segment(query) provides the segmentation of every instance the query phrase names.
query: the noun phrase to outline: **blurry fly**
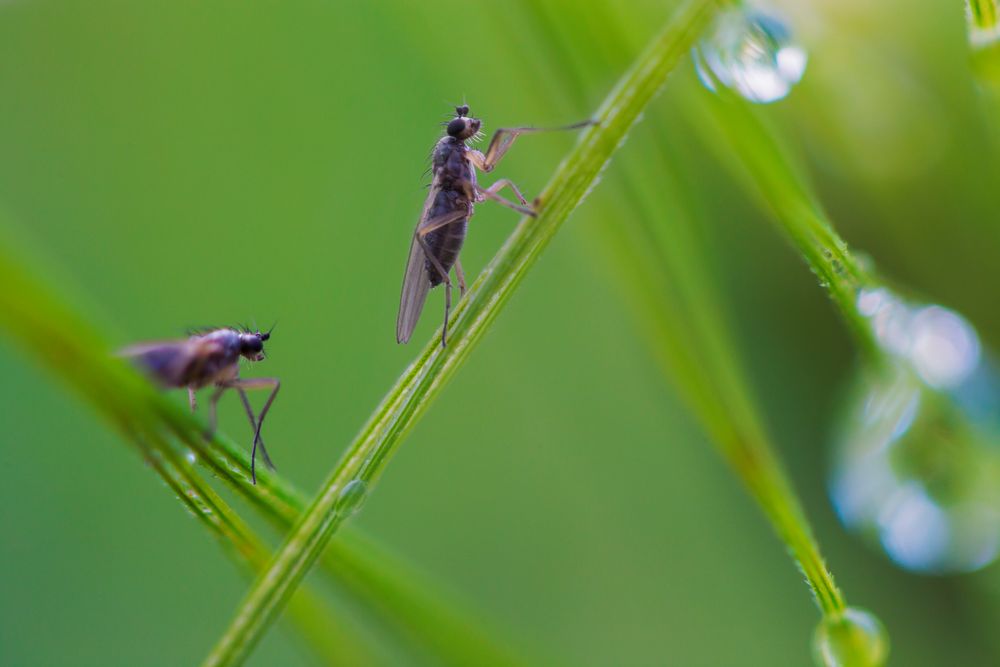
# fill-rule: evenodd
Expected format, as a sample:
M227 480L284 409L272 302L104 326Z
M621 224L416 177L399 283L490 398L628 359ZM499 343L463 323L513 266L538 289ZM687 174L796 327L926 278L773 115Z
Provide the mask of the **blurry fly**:
M468 105L456 107L456 116L446 125L446 135L438 141L432 153L432 183L412 240L403 284L396 331L397 343L408 342L419 318L429 290L443 283L445 287L445 311L442 332L442 346L446 345L452 283L449 274L453 267L461 296L466 290L465 276L458 258L466 237L468 221L472 215L475 203L491 199L526 215L536 216L517 187L509 179L500 179L486 189L477 185L476 170L491 172L519 135L546 130L539 128L523 127L498 129L492 138L485 153L469 148L465 142L481 139L481 120L470 116ZM510 201L497 193L505 187L510 188L520 204ZM576 129L589 125L591 121L584 122L553 129L558 130Z
M121 355L131 359L165 388L187 388L192 412L196 409L196 390L209 385L216 387L209 400L209 427L206 437L211 437L216 430L218 400L227 389L235 389L241 398L254 433L251 458L252 482L256 484L255 461L258 444L264 461L270 469L274 468L260 435L262 424L280 387L278 378L239 379L239 362L242 357L253 362L265 359L263 345L270 337L272 331L264 332L233 328L216 328L194 333L185 340L140 343L121 350ZM256 419L245 390L271 388L270 393L259 415Z

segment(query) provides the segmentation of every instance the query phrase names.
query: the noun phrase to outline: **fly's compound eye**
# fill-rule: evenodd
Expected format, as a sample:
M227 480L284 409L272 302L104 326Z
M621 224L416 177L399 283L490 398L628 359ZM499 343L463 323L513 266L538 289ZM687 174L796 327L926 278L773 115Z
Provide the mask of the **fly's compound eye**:
M450 121L447 127L447 133L453 137L459 137L464 131L466 127L466 121L462 118L457 118L451 121Z
M242 338L241 345L241 352L244 354L258 354L262 352L263 348L263 343L260 336L256 335L247 335Z
M460 117L464 117L468 115L470 110L468 105L464 105L456 107L456 114Z

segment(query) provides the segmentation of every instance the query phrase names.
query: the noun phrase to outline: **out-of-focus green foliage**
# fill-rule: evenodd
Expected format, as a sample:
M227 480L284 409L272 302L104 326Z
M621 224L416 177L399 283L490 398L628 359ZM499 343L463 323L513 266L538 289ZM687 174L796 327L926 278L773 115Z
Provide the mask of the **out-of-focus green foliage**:
M613 23L595 22L587 4L556 0L498 5L441 3L13 2L0 4L0 198L61 283L76 281L79 305L126 341L182 334L187 326L280 319L267 360L250 372L280 376L285 384L267 424L269 447L281 471L305 488L315 487L367 415L417 350L393 343L393 320L409 236L423 197L425 158L451 105L465 98L490 128L518 123L557 124L589 113L631 57L600 36L613 29L642 44L672 9L659 3L612 4ZM357 521L423 567L454 584L529 646L542 646L573 664L802 665L815 616L779 546L654 368L605 267L596 230L616 207L598 189L576 213L474 357L415 431ZM786 3L810 56L809 69L789 99L768 110L805 152L819 194L847 240L876 257L877 267L970 316L987 344L1000 345L1000 319L992 286L998 283L996 119L982 101L970 69L962 3ZM243 593L243 580L95 418L6 345L0 349L2 578L0 660L3 664L191 664L217 636ZM824 492L827 435L854 358L846 333L813 279L692 132L676 98L705 94L689 72L680 72L651 111L675 128L671 159L686 165L691 199L702 202L708 265L716 276L754 386L840 583L878 612L893 637L894 661L907 666L996 663L1000 588L994 570L953 580L906 575L839 528ZM533 196L572 140L554 135L523 138L498 170ZM514 216L485 204L478 210L462 262L476 273L509 233ZM654 189L662 177L637 148L657 138L640 124L620 153ZM261 665L306 662L280 633L271 633L249 663ZM236 400L221 405L222 428L250 441ZM430 338L441 296L434 293L415 339ZM571 69L583 83L575 96L549 94ZM625 179L613 165L605 179Z

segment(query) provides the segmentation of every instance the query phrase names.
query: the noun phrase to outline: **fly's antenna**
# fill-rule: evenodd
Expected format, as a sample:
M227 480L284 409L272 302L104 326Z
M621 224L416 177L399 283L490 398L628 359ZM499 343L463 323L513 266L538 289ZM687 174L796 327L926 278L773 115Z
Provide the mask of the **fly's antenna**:
M266 341L270 338L271 334L276 326L277 322L276 320L266 332L261 334L261 340Z

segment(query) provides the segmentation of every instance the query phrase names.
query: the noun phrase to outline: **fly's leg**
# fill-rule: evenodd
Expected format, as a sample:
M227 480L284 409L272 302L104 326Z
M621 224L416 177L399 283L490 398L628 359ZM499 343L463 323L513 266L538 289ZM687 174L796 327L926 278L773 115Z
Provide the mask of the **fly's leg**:
M508 151L518 136L529 133L570 130L579 129L595 123L591 120L560 127L552 128L519 127L515 128L500 128L493 135L485 154L475 151L469 151L470 158L478 169L486 173L490 172Z
M240 386L237 390L251 425L252 430L257 433L257 422L255 417L248 397L245 390ZM258 442L264 463L273 471L275 467L267 452L262 436L259 436Z
M514 191L518 198L523 204L527 203L516 186L508 179L502 179L485 189L477 187L476 190L478 195L482 198L488 198L523 214L533 217L537 217L537 213L532 209L526 206L518 205L496 193L504 187L509 187Z
M260 440L260 433L263 422L280 388L280 381L276 378L253 378L251 379L238 379L227 383L227 387L232 387L240 390L251 389L270 388L272 389L261 411L256 424L251 455L251 472L252 482L256 484L255 460L257 447Z
M447 337L449 316L451 305L451 291L452 287L450 279L445 282L445 311L442 329L441 341L442 347L447 347Z
M431 218L420 223L415 232L421 239L430 233L447 225L458 221L469 216L469 211L459 209ZM428 257L429 261L432 258Z
M188 391L189 403L191 411L195 412L197 408L196 392L192 387L188 387Z
M514 193L518 201L523 205L527 205L527 201L517 186L509 179L504 178L495 182L484 191L494 194L496 194L505 187L510 188Z
M456 257L454 268L460 291L460 298L464 297L467 285L466 284L465 275L460 262Z
M443 267L438 259L434 255L427 243L424 237L427 232L423 232L422 229L418 229L416 237L424 251L425 256L441 277L442 281L445 286L445 305L444 320L442 328L442 347L445 347L447 343L447 332L451 301L451 291L452 285L448 273Z
M226 391L227 385L219 385L210 397L209 402L208 428L203 434L206 440L210 440L216 431L217 423L217 404L222 395Z

